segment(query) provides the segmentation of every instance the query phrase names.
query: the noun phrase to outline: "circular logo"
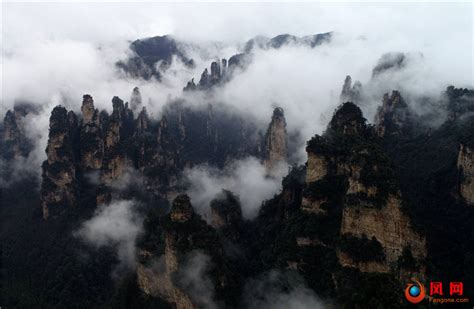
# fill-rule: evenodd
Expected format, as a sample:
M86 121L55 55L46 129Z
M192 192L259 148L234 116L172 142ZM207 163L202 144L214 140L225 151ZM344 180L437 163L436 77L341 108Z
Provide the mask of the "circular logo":
M424 299L426 294L425 291L424 285L418 281L417 282L416 279L414 284L413 282L408 284L405 290L405 296L408 301L414 304L416 304L420 302Z

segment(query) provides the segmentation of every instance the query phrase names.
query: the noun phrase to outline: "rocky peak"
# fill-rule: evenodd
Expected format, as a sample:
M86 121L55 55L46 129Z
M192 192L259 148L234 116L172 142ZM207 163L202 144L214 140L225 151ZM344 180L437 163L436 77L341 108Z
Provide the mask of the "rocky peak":
M74 159L69 151L63 151L65 147L68 150L72 147L72 136L71 132L77 124L77 119L75 115L72 111L68 112L63 106L56 106L51 113L50 122L49 138L47 147L48 161L50 163L65 161L74 161Z
M194 213L194 211L190 201L190 199L186 194L183 194L179 195L174 199L172 207L170 213L170 217L173 222L185 222L191 219Z
M73 131L77 130L79 123L78 118L74 112L73 111L69 111L67 114L67 118L69 127L69 129Z
M140 262L137 266L138 284L142 291L146 294L159 297L171 304L173 308L189 309L198 308L208 308L209 302L203 303L201 297L190 291L187 285L182 283L179 279L190 258L197 253L206 255L211 262L207 273L212 274L209 282L214 288L216 301L221 301L221 296L232 289L234 285L230 284L234 275L229 268L224 253L223 247L215 230L211 227L198 215L194 213L188 196L183 194L177 196L174 201L169 215L159 221L163 229L163 249L151 251L142 250ZM159 269L150 263L155 256L157 258L161 256L162 265Z
M219 81L221 77L221 70L220 66L218 62L215 61L211 63L211 72L210 79L213 84Z
M224 76L226 74L227 70L227 61L226 59L222 59L221 62L221 75Z
M391 272L393 267L400 259L404 251L408 250L416 260L422 262L426 256L426 246L424 237L413 230L409 217L402 211L402 198L391 163L381 147L372 138L372 129L366 125L361 111L354 103L345 103L337 109L324 136L316 136L307 144L308 158L306 176L306 187L303 192L302 210L308 213L327 216L334 215L338 204L342 207L339 235L341 242L349 245L342 245L336 250L340 265L357 268L363 272ZM351 249L363 246L372 248L370 256L366 256L364 252L355 252ZM423 273L424 269L421 263L418 271Z
M223 190L215 199L211 201L210 205L211 209L211 214L212 226L217 229L230 228L235 228L241 223L242 219L242 213L239 200L231 191Z
M391 53L387 53L382 55L378 61L372 72L372 78L375 78L380 75L391 70L397 70L402 68L406 66L407 58L405 54L401 52L393 52Z
M116 96L114 96L112 100L113 107L113 111L111 116L113 119L117 119L119 120L123 118L124 118L125 112L125 108L123 100Z
M50 118L50 126L49 137L53 137L58 134L64 133L65 135L69 130L69 122L68 113L67 109L61 106L56 106L52 111Z
M197 89L197 86L194 81L194 78L192 78L190 82L189 80L187 84L183 89L183 91L192 91Z
M132 110L133 111L139 111L142 105L142 99L140 91L138 87L134 87L134 89L133 89L130 101L130 106Z
M166 116L163 116L160 121L159 124L157 138L157 140L160 145L166 144L169 142L168 121Z
M187 84L183 89L183 91L196 90L207 90L214 86L219 84L224 80L223 78L226 73L228 69L228 63L226 59L222 59L221 61L212 61L210 69L210 74L206 67L201 75L200 82L196 85L194 81L194 78L190 80Z
M19 126L16 121L16 117L12 111L8 110L4 118L4 130L3 132L4 136L4 140L14 140L20 136L21 134Z
M136 121L136 129L139 131L146 131L148 128L150 124L149 118L147 112L146 107L143 107L141 112L139 114Z
M351 76L347 75L344 82L340 97L340 103L349 102L359 103L362 89L362 85L359 81L355 81L353 85L352 84L352 80Z
M457 119L465 115L470 114L474 112L474 90L470 89L462 88L457 88L453 86L448 86L444 93L444 97L447 101L448 119L452 121Z
M459 171L461 175L460 188L460 194L469 205L474 205L474 151L466 145L462 144L460 146L457 162L457 166Z
M105 118L104 120L104 115L94 108L93 97L87 94L83 96L83 104L81 109L83 117L83 120L80 132L80 138L82 146L80 150L81 154L81 162L82 166L85 170L92 169L101 169L104 152L104 145L102 137L102 131L101 124L107 123Z
M199 87L202 88L208 88L210 85L210 79L209 75L208 70L206 67L205 69L201 75L201 77L199 83Z
M271 121L267 130L265 141L265 156L264 163L268 170L272 170L280 163L287 161L288 153L288 137L286 129L286 121L284 116L284 112L282 108L278 107L274 109Z
M89 124L94 121L94 120L97 116L98 111L94 108L94 104L92 96L85 94L83 97L83 101L81 109L83 121L84 124Z
M113 111L109 121L108 126L106 132L106 144L107 148L113 147L122 140L133 134L133 125L134 127L133 112L128 108L128 103L124 104L123 100L116 96L112 98L113 107Z
M64 107L58 106L53 109L50 119L50 126L48 143L46 149L47 159L43 164L43 177L41 193L41 201L44 219L48 219L52 213L56 214L66 208L76 204L77 196L76 163L77 156L74 150L74 145L78 142L76 139L77 121L77 117L72 111L68 112Z
M352 80L351 76L347 75L344 82L341 94L341 96L349 94L352 87Z
M13 159L17 158L21 156L27 156L30 147L25 135L23 126L24 126L23 122L26 114L19 110L15 107L13 111L8 110L4 118L2 135L0 141L3 145L2 153L2 157L6 159Z
M339 106L334 114L332 119L329 124L328 129L335 132L345 135L365 135L367 130L366 119L363 117L362 112L358 106L351 102L346 102Z
M410 121L410 112L407 104L398 91L394 90L390 96L388 93L384 94L383 99L382 106L379 106L375 118L375 123L377 134L381 137L388 135L405 133L409 129Z

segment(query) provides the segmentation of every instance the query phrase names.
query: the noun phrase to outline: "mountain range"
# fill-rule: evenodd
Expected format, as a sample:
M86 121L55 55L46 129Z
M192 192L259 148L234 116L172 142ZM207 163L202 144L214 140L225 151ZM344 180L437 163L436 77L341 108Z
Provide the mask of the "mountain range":
M303 142L291 134L283 107L274 107L264 128L252 117L215 102L197 105L189 104L200 94L209 94L252 64L253 49L269 50L294 45L316 48L331 41L332 32L302 37L285 34L272 38L256 37L244 43L242 52L228 59L216 59L203 72L198 83L192 78L183 89L183 97L171 99L164 105L158 119L151 117L144 106L139 87L131 87L128 103L111 93L112 113L96 108L92 94L84 94L76 112L59 105L51 109L46 154L40 181L33 177L22 178L2 188L2 304L7 307L214 308L251 308L270 307L269 300L284 295L294 295L307 305L334 308L396 308L409 306L402 297L408 281L464 281L466 298L474 295L474 228L474 90L451 86L440 90L431 114L420 115L410 97L397 88L383 95L373 119L366 119L363 112L369 97L365 85L342 75L339 101L323 132ZM276 193L262 200L253 214L245 202L254 189L238 194L223 185L203 203L192 198L189 171L213 167L223 172L234 164L249 159L262 169L265 181L282 181ZM166 68L176 59L191 67L195 64L182 47L184 43L169 35L133 41L130 46L134 56L115 64L129 78L141 78L159 83ZM28 157L33 147L25 131L27 116L38 112L30 105L17 105L4 116L1 132L2 179L13 178L16 163ZM391 53L383 56L373 69L372 79L402 69L413 54ZM301 164L290 159L301 143L305 143L306 160ZM242 174L244 181L252 183L255 174ZM432 118L440 118L440 125L433 125Z

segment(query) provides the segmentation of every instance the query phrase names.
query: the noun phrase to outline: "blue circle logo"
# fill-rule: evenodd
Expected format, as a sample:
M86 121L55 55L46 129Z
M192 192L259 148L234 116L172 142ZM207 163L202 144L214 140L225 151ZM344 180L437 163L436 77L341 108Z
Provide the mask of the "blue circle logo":
M409 294L414 297L418 296L420 293L421 292L419 287L415 285L413 286L409 289Z

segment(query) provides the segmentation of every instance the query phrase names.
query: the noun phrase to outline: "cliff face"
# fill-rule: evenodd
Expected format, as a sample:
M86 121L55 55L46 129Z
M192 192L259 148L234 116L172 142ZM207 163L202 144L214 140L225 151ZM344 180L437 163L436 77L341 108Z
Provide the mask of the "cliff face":
M81 108L82 114L82 122L80 130L81 158L81 164L85 170L97 170L101 168L104 154L104 150L103 135L99 112L98 110L94 108L94 103L92 97L89 95L83 95L83 103Z
M120 98L116 97L112 98L113 111L109 119L105 132L105 154L103 163L101 169L101 178L104 183L109 183L123 175L126 169L132 163L127 154L126 141L133 135L134 129L134 120L133 113L129 108L128 103L125 104Z
M350 235L361 238L365 236L369 238L375 237L383 249L384 260L376 262L370 261L356 261L348 254L342 251L337 252L341 265L346 266L355 267L364 272L389 272L397 268L403 254L404 250L409 250L411 254L416 261L423 261L427 255L425 241L424 237L413 231L411 224L408 218L401 210L402 207L400 198L396 196L389 196L385 203L387 204L380 210L368 207L356 208L358 207L345 207L343 213L341 227L341 236ZM424 266L418 270L424 273Z
M141 261L138 265L137 271L138 279L138 283L143 292L154 297L159 297L176 306L176 308L197 308L189 296L173 282L173 274L178 271L179 261L181 252L177 249L177 234L176 236L171 229L164 235L165 244L164 253L160 262L161 269L157 270L152 267L155 265L148 263L151 267L147 267L147 262L151 262L153 258L158 259L158 256L154 256L151 252L143 251L140 252ZM195 216L188 196L179 196L173 201L173 206L170 212L168 220L173 224L184 225Z
M268 170L270 171L274 169L281 163L287 161L288 155L288 137L286 129L286 123L283 109L279 108L276 108L273 113L272 119L267 131L265 139L265 156L264 163Z
M163 228L164 250L157 252L142 250L139 254L140 262L137 269L138 281L139 286L143 292L151 296L163 299L177 308L201 308L207 304L202 302L201 295L195 295L183 281L183 277L187 276L185 268L191 258L198 252L200 256L207 256L212 262L209 274L201 274L205 276L210 275L209 279L215 289L216 301L224 296L225 291L232 289L231 271L227 268L223 253L223 249L219 242L217 234L214 229L209 226L194 212L188 196L180 195L175 198L170 213L162 219L160 223ZM188 271L196 272L195 268ZM198 278L199 281L205 278Z
M77 134L78 125L76 116L72 111L68 113L65 108L58 106L53 109L50 119L50 127L48 144L46 149L47 159L43 164L42 184L41 193L41 202L44 219L48 219L51 215L55 216L66 208L75 206L77 201L77 189L76 166L77 154L74 150L74 145Z
M396 269L403 252L408 252L418 261L423 261L426 256L425 238L413 230L409 218L403 213L401 198L390 163L380 147L376 144L375 135L366 124L360 111L353 103L346 103L337 110L324 136L316 136L307 144L308 158L306 178L306 187L302 202L302 211L320 215L330 215L335 196L331 196L328 186L340 187L343 194L341 202L342 209L339 236L346 246L337 247L338 262L343 266L353 267L365 272L390 272ZM351 249L357 247L357 242L374 248L371 256L364 256L362 252L355 252ZM424 272L421 267L418 272Z
M465 145L461 144L458 156L457 165L459 171L461 175L460 194L469 205L474 205L474 153L471 148Z

